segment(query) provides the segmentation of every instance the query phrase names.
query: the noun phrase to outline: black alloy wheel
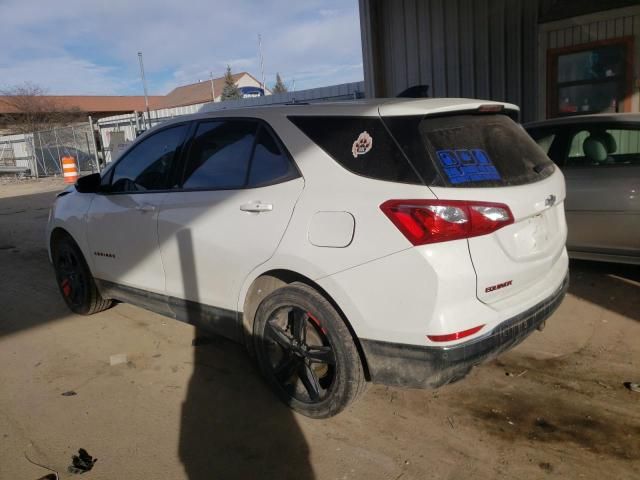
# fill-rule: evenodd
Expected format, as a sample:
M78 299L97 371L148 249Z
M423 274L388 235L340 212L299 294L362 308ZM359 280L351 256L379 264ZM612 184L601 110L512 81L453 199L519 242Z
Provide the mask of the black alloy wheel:
M261 302L256 313L254 328L254 344L257 361L266 380L284 402L299 413L314 418L325 418L335 415L344 409L364 391L366 384L362 363L350 331L340 315L327 299L311 286L295 282L272 292Z
M109 299L104 299L100 294L83 255L77 245L69 235L62 235L52 244L52 258L58 286L62 296L70 310L78 314L89 315L108 309L114 303Z

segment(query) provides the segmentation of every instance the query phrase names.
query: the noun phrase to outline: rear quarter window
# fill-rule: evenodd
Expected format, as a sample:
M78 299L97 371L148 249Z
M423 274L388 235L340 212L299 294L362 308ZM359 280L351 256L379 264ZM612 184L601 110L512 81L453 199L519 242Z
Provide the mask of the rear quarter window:
M289 116L289 120L339 164L351 172L362 176L379 180L423 185L424 183L394 140L379 117L312 116Z

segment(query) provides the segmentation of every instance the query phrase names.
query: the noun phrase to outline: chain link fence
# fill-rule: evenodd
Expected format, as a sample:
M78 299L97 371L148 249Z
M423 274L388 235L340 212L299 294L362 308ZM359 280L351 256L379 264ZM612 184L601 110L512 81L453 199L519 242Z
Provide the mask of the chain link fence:
M93 130L89 122L70 126L35 132L31 134L20 134L0 137L0 174L13 174L40 177L63 175L62 158L66 156L75 157L81 175L99 171L96 152L96 145Z
M62 175L62 157L68 156L75 157L80 174L91 173L99 171L96 159L97 157L94 144L93 132L89 123L36 132L30 137L30 151L37 169L36 176Z

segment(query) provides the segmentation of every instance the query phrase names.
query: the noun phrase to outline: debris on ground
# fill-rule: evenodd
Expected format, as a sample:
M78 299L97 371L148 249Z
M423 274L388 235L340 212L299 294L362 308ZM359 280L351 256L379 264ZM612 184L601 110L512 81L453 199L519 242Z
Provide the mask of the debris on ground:
M624 386L628 389L634 392L639 393L640 393L640 383L624 382Z
M127 355L123 353L118 353L120 354L115 354L110 356L110 366L115 366L121 364L126 364L128 360Z
M61 394L63 396L73 396L78 395L76 394L78 393L73 390L68 390L70 391L66 391Z
M76 474L81 474L90 471L94 466L98 459L92 457L85 449L81 448L78 451L78 455L72 455L72 465L68 467L68 472Z
M554 472L553 471L553 465L547 462L540 462L538 465L540 468L548 473Z
M447 419L449 423L451 428L454 429L455 429L454 422L453 423L453 418L451 417L447 417Z

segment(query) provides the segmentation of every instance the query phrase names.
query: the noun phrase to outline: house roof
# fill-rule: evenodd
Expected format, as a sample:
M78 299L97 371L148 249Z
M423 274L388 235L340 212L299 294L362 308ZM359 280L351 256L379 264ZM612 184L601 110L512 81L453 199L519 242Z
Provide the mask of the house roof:
M158 108L167 108L190 105L200 103L210 102L212 99L211 84L211 80L206 80L197 83L181 86L174 89L165 96L160 99L157 105ZM213 79L214 85L214 93L216 99L222 94L224 86L224 77ZM241 72L232 75L234 82L238 82L238 80L244 76L248 76L258 84L261 83L247 72Z
M47 96L39 96L42 100L54 105L62 110L70 110L75 109L85 112L100 112L111 113L120 112L145 111L145 103L144 96L77 96L73 95L67 96L45 95ZM10 99L4 100L6 97L0 96L0 113L15 113L17 109L13 105ZM162 97L158 96L149 96L150 107L153 108Z
M98 113L114 114L145 110L145 103L144 96L92 96L70 95L65 96L53 95L45 95L36 97L41 101L43 106L47 103L48 110L52 105L61 110L77 110L88 113ZM175 88L165 96L148 96L150 109L166 108L191 105L211 101L211 82L208 80ZM17 108L12 105L11 98L0 96L0 113L17 113ZM224 86L224 77L214 79L214 90L216 99L221 96ZM260 82L247 72L241 72L232 75L234 82L238 82L242 77L247 76L255 81L258 86Z

